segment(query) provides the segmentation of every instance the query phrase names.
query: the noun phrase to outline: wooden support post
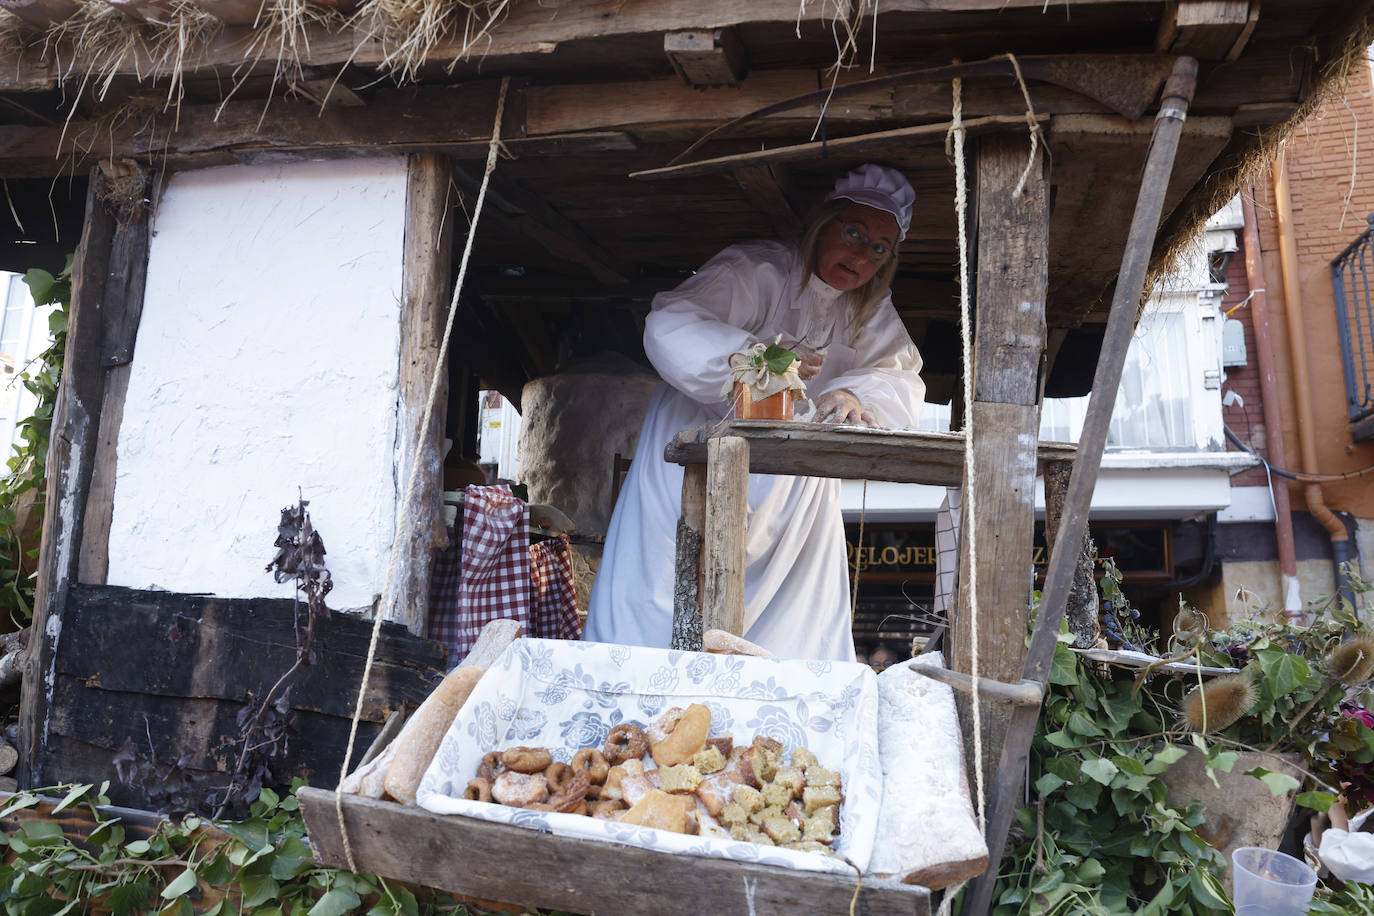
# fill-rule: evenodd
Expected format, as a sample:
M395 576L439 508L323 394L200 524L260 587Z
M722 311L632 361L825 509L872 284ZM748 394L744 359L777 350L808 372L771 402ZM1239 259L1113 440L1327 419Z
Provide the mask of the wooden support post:
M702 464L685 465L682 492L682 514L678 521L675 563L673 627L671 649L701 652L704 629L701 604L703 578L703 535L706 511L706 466Z
M101 339L100 364L106 368L90 486L85 502L85 513L79 554L78 581L87 584L105 584L108 568L108 547L113 508L118 439L144 297L149 240L148 209L146 205L150 181L148 172L129 162L108 162L101 164L99 181L104 188L117 180L119 189L114 211L115 223L100 302Z
M1070 632L1074 634L1074 647L1085 649L1098 647L1099 628L1099 608L1093 567L1096 551L1090 532L1085 525L1081 548L1066 609ZM1054 544L1062 518L1073 462L1060 460L1047 462L1044 469L1045 511L1045 544Z
M1026 655L1022 678L1045 683L1051 667L1060 624L1072 582L1115 401L1144 285L1144 280L1187 111L1195 91L1198 62L1184 56L1178 60L1163 91L1102 346L1094 376L1092 392L1066 499L1063 523L1052 547L1039 613ZM1022 773L1029 754L1039 710L1030 706L1014 709L998 767L1002 777L993 783L985 829L989 850L989 869L973 883L965 901L964 912L976 916L990 912L992 896L1012 817L1020 803Z
M953 669L971 673L971 563L976 565L979 676L1009 683L1020 682L1030 600L1038 427L1037 380L1046 338L1045 309L1048 228L1047 183L1038 151L1021 195L1012 194L1027 165L1028 140L1023 133L984 137L977 152L978 238L974 399L969 412L975 451L973 456L974 502L965 480L957 613L953 629ZM983 706L983 766L988 782L993 778L1009 715L1006 708ZM970 534L976 543L976 557L969 557Z
M745 553L749 461L749 444L743 438L729 436L709 439L708 446L704 537L705 569L702 606L703 629L720 629L740 636L744 635L744 599Z
M410 156L404 241L403 288L400 365L401 411L397 426L402 458L399 475L398 517L413 464L419 465L406 532L397 541L399 572L383 605L413 633L422 634L426 625L433 547L445 540L442 506L442 445L447 375L439 350L451 295L450 280L452 221L447 215L452 169L447 157L435 152ZM438 398L429 425L415 446L435 373L440 375Z
M46 468L47 483L29 654L24 673L19 716L20 742L19 785L28 788L44 782L44 766L48 753L48 722L54 685L56 652L69 588L78 575L87 501L92 479L106 382L102 358L105 328L102 314L118 221L100 197L107 178L98 167L91 172L83 234L73 262L72 289L63 369L52 421Z
M687 85L700 88L738 85L745 75L747 68L744 48L733 28L683 30L666 32L664 36L664 51L674 69Z

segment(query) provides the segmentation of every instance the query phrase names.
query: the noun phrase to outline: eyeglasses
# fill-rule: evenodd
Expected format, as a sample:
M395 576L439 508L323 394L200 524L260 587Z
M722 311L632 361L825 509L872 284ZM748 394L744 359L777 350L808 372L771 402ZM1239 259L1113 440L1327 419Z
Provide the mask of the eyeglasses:
M850 248L866 247L867 251L865 253L870 260L876 263L883 263L892 251L888 246L880 242L873 242L859 225L852 223L840 223L840 238Z

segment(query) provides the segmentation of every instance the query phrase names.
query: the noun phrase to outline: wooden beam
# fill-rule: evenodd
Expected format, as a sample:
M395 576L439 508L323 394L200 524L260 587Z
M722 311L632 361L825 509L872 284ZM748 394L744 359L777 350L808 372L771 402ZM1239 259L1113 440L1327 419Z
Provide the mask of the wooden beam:
M586 269L600 282L613 285L624 285L634 271L632 265L619 264L619 259L600 246L577 226L538 196L510 179L493 174L488 191L488 200L519 233L525 235L554 256ZM481 183L459 168L454 175L464 188L474 193Z
M261 13L262 4L261 0L190 0L194 5L221 20L231 27L245 27L254 25Z
M1208 60L1235 59L1245 40L1253 30L1258 16L1259 0L1210 0L1172 0L1166 5L1156 38L1156 50Z
M707 30L699 29L666 32L664 36L664 51L677 74L689 87L704 88L737 85L747 72L744 49L733 27Z
M947 122L882 131L835 139L805 143L719 157L655 169L631 172L629 177L641 179L685 178L731 171L744 167L769 165L784 162L815 160L823 154L833 157L862 157L899 152L915 143L942 143L951 126ZM968 135L974 136L993 131L1003 131L1027 124L1024 116L989 116L963 122ZM1043 124L1049 121L1048 116L1039 116L1038 120Z
M487 153L498 88L495 82L379 91L368 107L320 106L302 99L276 99L265 107L262 101L231 102L225 105L184 105L178 110L152 112L114 124L102 119L39 127L0 126L0 159L7 175L15 177L59 175L88 159L130 159L178 168L242 162L265 162L292 159L443 151L456 158L483 158ZM622 133L595 132L568 133L555 137L512 137L503 141L514 155L557 155L561 153L635 149L634 141ZM517 122L518 93L507 106L507 121Z
M0 0L0 8L8 11L33 28L45 31L75 15L81 6L76 0Z
M1038 151L1020 195L1013 194L1027 166L1027 146L1022 136L996 135L983 138L977 147L977 280L974 397L969 416L974 445L972 486L965 479L957 613L953 625L953 670L972 674L972 632L977 626L979 676L1008 683L1020 682L1030 604L1030 578L1013 571L1030 570L1035 506L1036 456L1033 449L1038 435L1037 377L1046 340L1045 304L1048 275L1048 184L1041 155ZM984 709L982 718L983 768L992 782L1009 718L1007 709ZM976 592L978 617L972 618L972 599Z
M28 661L25 667L19 714L20 744L19 785L29 787L45 783L42 763L47 756L50 711L55 683L54 664L69 588L77 577L87 497L90 488L106 381L101 361L103 330L101 310L117 222L100 198L107 182L101 169L92 170L87 201L85 226L73 263L71 303L68 312L68 333L61 380L53 415L46 467L47 487Z
M786 192L787 176L785 166L779 165L748 166L734 171L734 178L752 204L767 216L778 238L792 238L800 235L803 228L802 222L790 203Z
M552 835L533 829L459 816L437 815L419 808L347 795L342 800L344 821L357 865L367 872L476 898L497 899L511 904L587 913L652 913L656 916L694 916L701 913L848 913L853 900L856 912L870 916L930 916L929 891L923 887L866 877L818 872L654 850L608 842ZM333 792L304 786L298 793L315 860L325 866L347 868ZM433 850L461 850L463 865L460 869Z
M705 521L703 534L704 552L703 564L705 577L701 604L704 630L718 629L744 637L744 606L746 519L748 507L748 477L750 470L750 447L748 441L739 437L725 436L710 439L707 448Z
M422 634L426 625L434 544L446 539L442 509L442 445L447 373L444 354L439 351L449 305L453 226L450 210L451 165L447 157L432 153L411 156L409 164L403 256L400 369L401 407L398 420L400 501L408 498L404 486L417 465L409 522L397 541L401 556L397 562L401 575L396 577L384 607L413 633ZM419 432L434 375L440 378L437 401L426 430Z

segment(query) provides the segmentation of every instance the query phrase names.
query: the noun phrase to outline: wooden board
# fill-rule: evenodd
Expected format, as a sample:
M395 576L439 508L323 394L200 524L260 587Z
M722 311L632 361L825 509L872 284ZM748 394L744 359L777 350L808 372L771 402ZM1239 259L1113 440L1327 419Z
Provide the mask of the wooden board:
M250 701L262 697L296 661L293 601L278 599L227 599L76 584L70 588L47 723L48 743L35 768L47 782L97 782L114 777L113 758L126 746L169 767L174 762L201 791L221 786L236 763L242 739L239 717ZM342 764L359 681L371 634L371 621L336 613L329 621L317 621L314 645L319 662L293 674L287 696L288 737L281 755L272 761L273 777L284 785L298 775L317 785L333 785ZM444 671L444 654L439 644L411 636L402 625L385 622L363 709L358 738L364 748L393 710L422 702ZM114 783L109 794L122 804L155 807L158 788Z
M343 799L344 819L356 863L362 870L467 896L587 914L651 913L655 916L700 916L706 914L848 913L857 887L859 891L854 912L871 916L926 916L930 911L928 889L873 879L839 876L649 850L605 842L559 837L516 826L434 814L415 807L349 796ZM332 792L306 787L297 793L316 860L322 865L346 867Z
M751 473L791 474L848 479L861 479L949 486L961 482L964 444L962 435L912 430L897 431L778 421L749 420L731 422L710 430L713 435L741 437L749 442L749 468ZM665 450L665 460L680 464L705 464L708 438L703 430L687 430L678 434ZM1071 459L1076 449L1072 444L1041 442L1038 460Z

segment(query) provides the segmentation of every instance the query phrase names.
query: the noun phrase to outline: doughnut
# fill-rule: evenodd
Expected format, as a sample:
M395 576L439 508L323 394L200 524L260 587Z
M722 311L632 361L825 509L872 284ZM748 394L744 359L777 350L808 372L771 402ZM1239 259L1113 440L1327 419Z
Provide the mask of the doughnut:
M483 756L477 771L478 777L485 779L489 782L493 781L504 768L501 762L501 751L492 751Z
M578 751L572 758L571 767L575 770L584 770L588 773L591 783L601 785L606 779L610 764L601 752L593 748L585 748Z
M501 761L507 768L516 772L529 774L534 773L541 773L551 765L552 761L550 752L545 748L520 746L507 749L501 754Z
M543 773L546 780L549 793L552 795L564 792L572 781L576 774L576 770L569 765L559 762L553 762Z
M624 723L611 729L607 737L602 751L604 759L612 766L628 760L641 758L648 749L648 739L643 729L632 723Z
M585 796L590 783L586 771L572 770L573 774L564 790L548 799L548 803L557 811L570 813L579 806L583 806L581 812L585 814Z
M499 775L492 784L491 790L494 800L502 804L517 807L543 802L548 798L547 782L542 773L527 774L514 771L508 771Z
M490 781L484 778L478 777L469 781L461 796L465 799L486 802L492 802L491 785Z

